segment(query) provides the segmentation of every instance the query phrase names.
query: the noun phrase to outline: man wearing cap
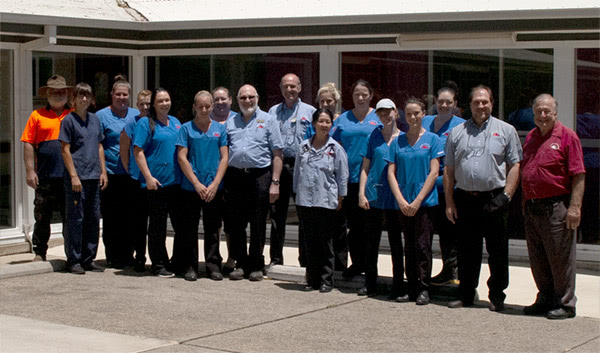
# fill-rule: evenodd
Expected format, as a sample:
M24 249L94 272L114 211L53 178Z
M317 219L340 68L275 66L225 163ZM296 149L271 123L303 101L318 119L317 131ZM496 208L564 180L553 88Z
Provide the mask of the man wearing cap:
M24 143L24 159L26 171L26 183L35 190L34 207L34 214L35 222L32 240L35 256L33 261L45 261L50 235L50 224L53 210L59 210L62 218L64 230L64 212L65 212L63 179L64 175L64 165L61 152L61 144L58 138L62 120L70 111L67 101L72 87L67 85L63 76L55 75L48 80L46 86L41 87L38 91L38 95L47 98L47 105L32 112L28 120L20 140Z
M558 121L556 100L550 94L543 94L534 99L533 106L535 128L527 135L524 146L524 156L522 164L522 183L526 236L532 272L538 291L536 302L523 310L526 315L545 315L550 319L565 319L575 317L575 307L577 299L575 295L576 261L576 231L581 219L581 208L584 190L585 172L581 143L575 132L564 126Z
M458 308L472 305L476 299L482 259L482 245L484 237L489 256L488 261L491 276L487 282L489 290L489 310L494 311L504 311L505 290L508 286L508 246L507 227L508 205L517 187L519 179L519 165L522 158L522 148L516 131L514 127L492 116L493 96L490 87L479 85L471 90L470 103L472 118L452 129L447 139L443 182L446 201L446 215L449 220L457 225L457 231L460 236L458 242L459 299L448 303L449 308Z
M271 207L270 259L270 266L275 264L283 265L283 250L285 238L286 221L288 212L289 199L292 194L293 174L295 159L299 146L312 122L312 115L316 109L312 106L301 101L299 97L302 88L300 80L297 75L290 73L283 76L280 83L280 90L285 101L270 108L269 114L275 117L279 125L283 144L283 165L280 180L280 195L278 199Z

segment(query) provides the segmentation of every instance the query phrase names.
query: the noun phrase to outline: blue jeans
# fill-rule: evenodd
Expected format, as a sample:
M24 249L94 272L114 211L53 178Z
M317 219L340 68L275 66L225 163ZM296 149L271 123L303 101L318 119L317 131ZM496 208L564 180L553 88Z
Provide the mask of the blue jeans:
M64 231L65 243L65 251L67 258L67 265L70 266L77 264L88 265L95 259L98 246L99 236L100 203L99 192L99 180L82 180L82 192L73 192L70 179L67 175L65 180L66 228Z

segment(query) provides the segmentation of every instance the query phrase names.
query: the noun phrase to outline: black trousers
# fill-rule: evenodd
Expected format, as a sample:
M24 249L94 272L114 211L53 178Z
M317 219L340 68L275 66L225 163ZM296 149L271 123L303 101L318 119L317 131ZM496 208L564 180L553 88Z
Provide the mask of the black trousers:
M334 216L335 220L333 232L333 243L335 258L335 267L334 267L336 271L342 271L347 268L348 258L347 226L345 213L343 209L336 211ZM348 201L342 201L342 205Z
M570 194L562 196L538 200L528 200L525 204L525 229L532 274L539 292L536 302L547 305L553 308L564 307L575 309L577 300L575 293L576 265L576 239L575 232L566 228L566 219L570 198Z
M198 248L198 229L200 218L202 213L203 226L204 230L204 254L207 273L220 272L222 263L222 259L219 248L220 242L218 231L221 223L221 213L223 209L222 200L222 193L218 192L213 200L208 203L200 198L200 196L194 191L181 190L182 196L180 202L186 207L181 207L181 217L185 220L182 225L181 237L177 238L174 247L174 253L176 253L177 266L181 272L186 271L190 266L198 273L199 246Z
M448 219L445 212L446 205L444 193L439 193L439 204L433 207L433 222L434 230L439 236L439 240L443 265L442 271L450 273L457 268L458 258L458 237L455 224L451 223Z
M295 197L293 193L293 174L295 158L285 158L280 178L280 184L279 188L280 192L279 197L271 206L270 211L271 228L270 237L270 262L283 265L283 251L285 239L285 234L289 203L290 196ZM302 247L298 247L301 253L303 251ZM303 243L299 241L299 244Z
M423 290L428 290L431 276L432 260L432 241L433 227L431 218L432 212L431 207L421 207L413 217L404 216L401 211L397 211L399 214L404 232L405 246L405 253L406 275L408 283L409 296L416 297L419 292Z
M32 238L33 250L36 255L46 256L51 230L51 222L53 211L58 210L61 216L63 227L63 238L66 230L65 215L65 199L64 180L61 176L57 178L50 178L40 179L37 188L35 189L34 208L34 215L35 221Z
M133 212L132 208L133 202L133 192L137 185L134 182L128 175L109 175L107 188L101 191L101 211L103 222L103 226L102 237L105 249L106 258L107 262L122 264L133 264L134 240L134 234L132 231L132 224L131 220Z
M483 206L497 195L502 192L502 188L491 191L472 193L459 189L455 190L454 197L458 215L457 223L457 230L460 235L458 245L458 258L459 292L462 300L468 303L473 301L479 280L482 257L482 244L484 238L489 256L488 261L490 272L490 277L487 282L489 290L488 299L495 301L503 301L506 296L504 291L508 286L509 279L508 270L508 254L507 219L508 209L502 209L492 212L483 211Z
M350 257L352 261L352 266L357 268L362 273L365 269L365 259L367 238L366 233L366 211L358 206L358 199L359 183L348 184L348 190L347 195L344 199L342 205L343 211L346 217L348 229L347 240Z
M306 270L307 284L313 286L314 289L318 288L323 284L333 286L334 255L332 237L335 221L335 210L317 207L308 207L298 206L300 221L303 225L305 231L306 251L307 263Z
M180 189L179 185L173 185L162 187L157 190L146 190L148 204L149 216L148 243L148 250L152 263L152 267L155 271L161 268L171 268L166 245L167 217L169 217L175 233L175 242L181 235L182 218L180 210L187 205L181 205ZM177 256L174 252L173 256L175 260Z
M402 229L399 217L396 210L385 210L371 207L367 212L367 233L365 284L370 291L376 290L376 285L378 274L378 256L383 225L384 217L386 224L391 249L393 266L393 289L394 293L398 293L403 292L404 284L404 267L402 238Z
M228 190L226 203L228 215L230 242L237 268L242 268L247 273L263 270L265 264L263 254L266 236L266 218L270 208L269 199L269 189L271 182L271 167L251 169L241 169L229 167L225 176L225 180ZM250 223L250 243L249 250L246 244L247 240L246 227Z
M131 192L131 197L133 208L130 212L131 216L129 228L133 239L133 245L135 253L135 262L145 264L146 260L145 254L147 241L149 212L148 205L147 190L140 187L140 182L131 178L131 182L133 186Z

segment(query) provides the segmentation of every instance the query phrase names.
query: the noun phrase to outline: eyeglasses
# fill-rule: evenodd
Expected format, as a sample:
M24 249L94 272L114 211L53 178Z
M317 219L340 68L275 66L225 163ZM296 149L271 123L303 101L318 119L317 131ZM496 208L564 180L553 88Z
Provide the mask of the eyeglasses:
M252 95L253 96L239 96L238 99L240 99L242 101L248 100L252 100L256 99L256 96Z

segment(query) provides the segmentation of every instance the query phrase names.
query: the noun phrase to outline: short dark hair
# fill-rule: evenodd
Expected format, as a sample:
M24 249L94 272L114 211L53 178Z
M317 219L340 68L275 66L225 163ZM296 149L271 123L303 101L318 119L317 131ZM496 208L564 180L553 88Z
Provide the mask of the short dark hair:
M494 100L493 95L493 93L490 87L489 87L485 85L481 84L472 88L469 97L469 103L471 103L473 96L475 92L480 90L484 90L488 93L490 100L490 101L493 105Z
M372 98L374 94L374 90L373 88L369 82L363 79L358 79L351 87L351 94L353 94L356 87L359 85L363 86L367 88Z
M407 108L405 107L409 104L415 104L420 106L423 112L424 112L426 111L426 107L425 103L421 99L414 97L409 97L406 101L404 107Z
M332 124L334 119L334 115L333 113L330 109L326 108L319 108L313 113L312 118L312 125L315 126L321 114L325 114L328 115L331 121Z

